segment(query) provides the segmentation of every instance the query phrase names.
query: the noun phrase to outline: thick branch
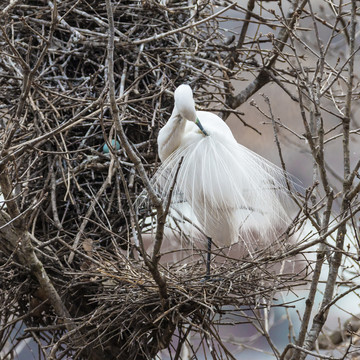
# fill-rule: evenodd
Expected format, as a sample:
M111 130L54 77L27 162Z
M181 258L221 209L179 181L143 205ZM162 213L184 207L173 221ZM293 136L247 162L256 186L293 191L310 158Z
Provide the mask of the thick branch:
M19 222L9 224L12 218L2 210L0 213L0 234L3 242L5 242L8 249L15 250L21 262L25 267L29 268L31 272L36 278L41 288L46 295L46 297L53 307L58 317L62 318L68 330L74 329L74 325L71 320L70 314L66 308L47 273L42 263L38 258L33 247L30 234L27 230L23 228ZM0 183L1 189L4 182L4 178L8 182L7 176L3 171L0 177Z
M339 228L337 232L336 243L336 250L330 261L329 272L321 306L319 311L315 316L310 330L304 344L304 349L311 350L313 347L327 318L329 308L333 302L333 296L339 269L341 265L344 242L347 229L345 221ZM354 59L352 58L349 63L349 73L348 88L345 114L345 118L343 122L343 145L344 167L343 197L341 207L341 214L343 218L350 212L351 203L347 197L351 187L351 184L348 180L350 173L349 146L349 126L351 110L351 101L353 81L353 69ZM355 0L353 0L350 27L350 53L352 53L354 48L356 21L356 12L357 8ZM305 358L307 354L303 353L301 359Z
M120 117L119 110L116 102L115 91L114 66L114 24L112 7L110 0L106 0L106 4L109 24L108 60L108 72L109 92L112 116L122 147L134 165L140 176L150 197L152 203L155 207L157 211L157 230L155 240L155 247L159 252L162 241L165 222L163 205L161 201L157 196L149 180L144 167L136 153L132 147L124 131ZM144 260L149 269L152 274L154 279L158 285L161 298L165 299L168 297L166 283L164 278L160 273L157 265L158 261L150 261L148 257L145 255ZM153 257L157 259L159 254L155 253Z

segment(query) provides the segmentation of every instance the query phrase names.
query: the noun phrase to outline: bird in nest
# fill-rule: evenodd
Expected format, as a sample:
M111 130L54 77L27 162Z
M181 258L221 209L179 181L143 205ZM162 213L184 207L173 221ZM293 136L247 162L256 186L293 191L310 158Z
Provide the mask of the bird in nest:
M227 247L239 242L244 253L251 255L255 250L270 245L279 234L280 229L284 230L291 221L289 216L290 198L285 179L285 172L270 162L237 142L227 124L219 117L213 113L205 111L196 111L192 89L187 85L181 85L175 90L174 97L175 102L171 116L158 135L158 152L162 164L153 178L153 183L160 196L167 198L171 192L171 212L180 218L185 203L192 213L183 217L193 223L198 230L194 234L202 233L208 239L207 277L210 273L211 246L214 242L217 247Z

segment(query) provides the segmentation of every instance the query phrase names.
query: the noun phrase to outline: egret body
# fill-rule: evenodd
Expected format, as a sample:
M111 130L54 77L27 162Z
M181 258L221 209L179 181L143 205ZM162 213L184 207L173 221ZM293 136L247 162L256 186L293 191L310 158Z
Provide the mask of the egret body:
M290 222L286 205L287 191L284 185L282 170L237 142L230 129L223 120L213 113L195 110L195 104L191 88L187 85L181 85L175 90L174 97L175 103L171 117L158 134L158 150L162 165L154 177L156 186L165 198L174 184L172 202L174 206L181 200L189 204L203 233L220 247L230 245L240 241L243 249L248 253L262 245L269 244L275 232Z

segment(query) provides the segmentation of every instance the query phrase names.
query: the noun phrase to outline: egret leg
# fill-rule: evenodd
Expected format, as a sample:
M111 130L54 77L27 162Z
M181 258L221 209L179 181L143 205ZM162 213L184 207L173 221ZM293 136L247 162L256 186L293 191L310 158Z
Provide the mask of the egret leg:
M210 268L211 256L212 238L208 237L207 238L208 242L207 245L207 249L206 268L206 274L202 281L202 282L213 281L222 281L222 278L212 278L210 275Z
M212 239L209 237L208 236L207 251L206 269L206 278L209 279L210 277L210 269L211 255Z

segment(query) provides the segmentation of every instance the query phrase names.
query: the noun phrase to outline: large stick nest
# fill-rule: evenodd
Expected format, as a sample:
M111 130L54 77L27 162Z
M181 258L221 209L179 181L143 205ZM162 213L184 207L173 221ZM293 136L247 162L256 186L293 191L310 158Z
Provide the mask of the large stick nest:
M69 357L71 353L84 358L151 358L162 348L172 347L176 350L186 338L183 325L187 324L210 349L212 341L220 343L217 324L244 322L244 310L262 307L279 290L287 287L293 275L272 276L267 264L260 261L244 262L228 259L216 267L217 281L203 282L204 264L201 258L189 258L187 262L161 265L160 270L167 283L168 296L166 307L160 297L158 286L142 261L132 240L130 206L143 190L143 184L123 148L103 151L104 145L116 144L117 136L106 97L108 25L105 3L95 1L59 1L56 13L51 2L35 0L17 4L1 16L0 105L1 170L10 176L12 194L22 215L21 226L30 232L36 252L78 328L75 333L68 333L62 320L58 318L28 267L19 261L16 247L6 236L6 226L2 227L0 252L1 268L1 303L3 346L13 335L18 322L23 321L28 328L22 336L35 338L44 354L52 352L54 358ZM194 87L200 107L211 105L224 109L225 84L218 81L232 48L224 44L224 32L220 30L218 20L212 19L197 26L150 40L150 38L208 17L221 8L207 2L191 7L187 2L175 1L167 4L150 0L114 2L115 36L115 73L117 103L121 112L121 120L127 135L151 176L157 166L156 135L169 116L172 106L172 91L179 83L189 83ZM1 205L2 218L10 222L11 204L5 202Z

